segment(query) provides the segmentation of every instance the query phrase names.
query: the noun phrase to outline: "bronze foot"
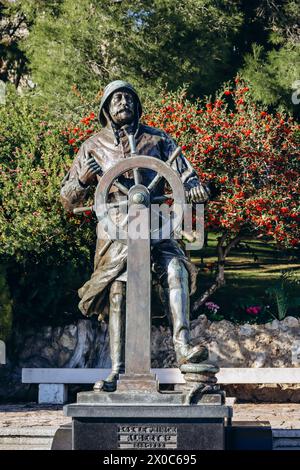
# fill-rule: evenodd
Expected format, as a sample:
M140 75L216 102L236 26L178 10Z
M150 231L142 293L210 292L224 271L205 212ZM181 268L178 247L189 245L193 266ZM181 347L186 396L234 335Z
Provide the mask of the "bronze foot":
M208 357L208 351L206 347L202 345L190 346L192 345L182 345L177 351L177 360L179 367L183 364L190 363L196 363L201 362L207 359Z
M94 385L93 390L96 392L104 391L107 392L115 392L117 387L118 373L111 373L105 380L97 381Z

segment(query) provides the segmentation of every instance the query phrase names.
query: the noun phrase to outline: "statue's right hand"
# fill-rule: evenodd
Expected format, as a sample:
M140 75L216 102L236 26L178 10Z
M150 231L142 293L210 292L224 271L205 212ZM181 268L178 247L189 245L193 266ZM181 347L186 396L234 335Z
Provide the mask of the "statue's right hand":
M93 156L89 156L88 158L83 161L78 177L80 182L83 186L88 186L94 179L96 174L101 174L101 168L94 158Z

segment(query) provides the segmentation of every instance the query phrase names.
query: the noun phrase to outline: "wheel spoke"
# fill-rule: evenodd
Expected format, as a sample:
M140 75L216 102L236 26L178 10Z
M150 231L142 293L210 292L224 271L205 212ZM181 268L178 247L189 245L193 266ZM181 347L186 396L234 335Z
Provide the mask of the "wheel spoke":
M118 181L114 181L113 184L116 188L117 187L123 194L128 195L129 190L121 183Z
M107 251L113 242L113 240L109 239L111 240L106 241L106 242L100 250L98 255L101 256L103 256ZM128 215L126 215L126 216L123 220L120 225L120 228L123 228L126 224L128 220Z
M126 200L119 201L112 203L108 203L107 208L108 210L117 209L124 206L128 204L127 198Z
M134 174L134 181L135 185L137 185L141 183L141 176L139 171L137 168L133 170Z
M152 199L152 203L163 203L168 200L171 199L173 199L173 196L171 195L164 195L160 196L157 196Z
M177 147L166 162L167 165L169 166L173 165L172 164L179 155L180 155L181 151L181 147ZM147 187L149 191L153 190L157 184L158 184L162 177L161 175L157 174Z
M156 214L159 215L160 218L166 222L169 222L166 218L161 212L162 211L157 210L152 207L151 206L151 210Z
M92 206L87 206L83 207L78 207L73 209L73 214L78 214L83 213L87 211L91 211L92 212L94 211L94 207Z
M161 212L161 211L154 209L152 205L151 207L151 212L152 212L158 216L159 220L160 221L162 222L162 226L160 227L159 225L158 229L160 236L161 236L165 229L166 226L166 224L169 229L170 236L173 231L173 222L174 224L172 217L171 219L167 219Z
M170 166L172 165L172 164L179 155L180 155L181 151L181 147L177 147L170 157L169 158L166 163Z
M150 183L147 187L148 190L150 191L154 189L154 188L162 178L162 176L158 174L157 174Z

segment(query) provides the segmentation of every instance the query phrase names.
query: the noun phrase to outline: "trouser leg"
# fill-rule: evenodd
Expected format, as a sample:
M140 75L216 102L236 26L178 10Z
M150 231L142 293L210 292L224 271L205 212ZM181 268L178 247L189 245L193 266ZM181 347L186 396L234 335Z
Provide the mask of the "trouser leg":
M189 343L189 303L188 280L188 275L185 268L177 258L173 258L168 266L168 278L169 300L169 304L173 328L173 339L175 351L177 351L181 345Z
M112 364L112 374L119 374L120 370L123 365L122 360L123 320L122 316L123 292L123 282L119 281L115 281L111 286L109 299L110 303L109 318L109 326L110 348L110 352Z
M122 308L124 299L124 287L122 281L114 281L110 287L109 302L109 333L110 353L112 365L112 370L109 376L103 381L96 382L94 386L94 390L112 391L116 390L117 381L120 371L124 366L122 358L123 348L123 339L124 321L122 312Z
M169 307L172 321L173 331L173 340L176 357L178 364L180 365L187 362L197 362L207 358L207 350L203 345L191 346L190 341L189 316L190 307L189 292L189 282L188 273L183 263L178 258L174 258L169 262L167 271L168 275L168 287Z

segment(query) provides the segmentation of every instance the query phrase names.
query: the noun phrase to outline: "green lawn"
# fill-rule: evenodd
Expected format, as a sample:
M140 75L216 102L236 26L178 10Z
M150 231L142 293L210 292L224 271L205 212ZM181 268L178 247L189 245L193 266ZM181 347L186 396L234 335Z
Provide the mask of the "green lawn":
M219 313L226 318L238 317L240 310L238 305L246 301L250 305L270 305L270 314L266 312L261 321L266 321L278 315L276 304L265 291L269 288L277 286L282 272L292 270L294 278L300 280L300 262L299 251L294 250L286 251L279 251L273 243L258 240L242 243L231 251L226 261L225 270L226 285L218 290L209 300L217 303L220 307ZM216 238L215 234L209 234L208 245L200 252L191 253L192 259L200 269L197 294L195 298L209 286L214 278L213 265L216 261ZM300 298L299 285L290 284L287 294L289 299ZM287 314L300 315L300 306L290 306ZM244 322L247 318L242 315Z

